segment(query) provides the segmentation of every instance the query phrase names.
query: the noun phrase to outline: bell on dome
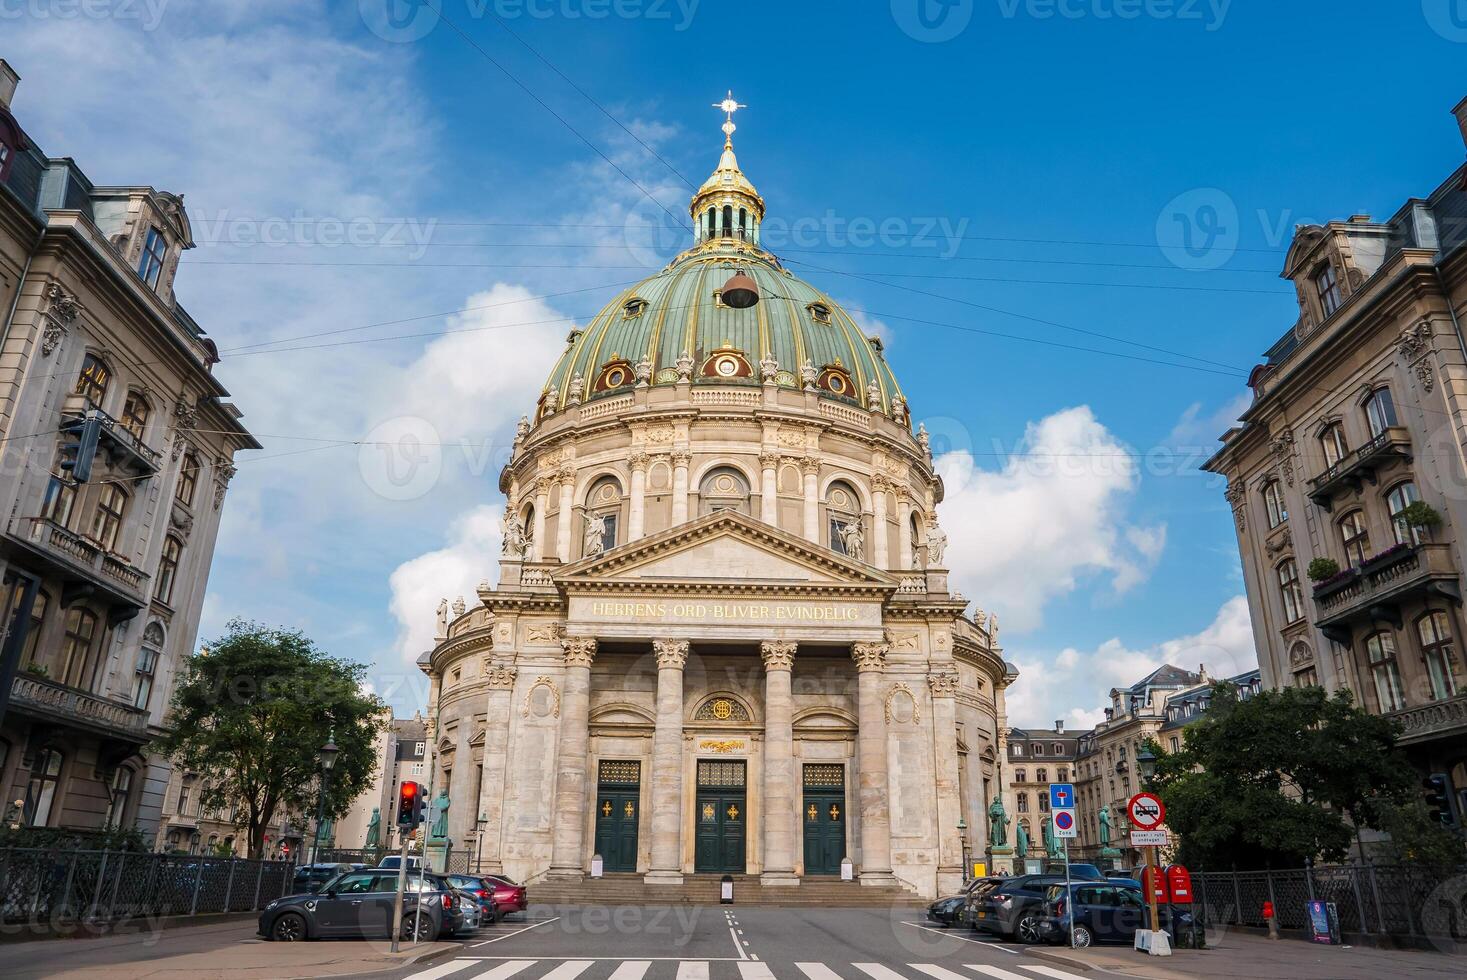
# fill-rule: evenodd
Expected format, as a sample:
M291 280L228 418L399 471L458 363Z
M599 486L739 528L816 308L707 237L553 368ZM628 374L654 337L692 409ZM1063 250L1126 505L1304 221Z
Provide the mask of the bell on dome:
M758 287L754 280L743 272L738 272L725 283L721 291L721 299L724 304L735 309L746 309L755 306L759 301Z

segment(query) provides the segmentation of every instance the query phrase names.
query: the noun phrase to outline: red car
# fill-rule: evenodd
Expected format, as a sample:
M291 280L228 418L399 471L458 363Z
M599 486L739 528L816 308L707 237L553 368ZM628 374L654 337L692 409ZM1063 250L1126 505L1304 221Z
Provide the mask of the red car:
M528 899L527 888L501 875L479 875L485 881L494 885L494 900L501 915L517 912L525 912L528 908Z

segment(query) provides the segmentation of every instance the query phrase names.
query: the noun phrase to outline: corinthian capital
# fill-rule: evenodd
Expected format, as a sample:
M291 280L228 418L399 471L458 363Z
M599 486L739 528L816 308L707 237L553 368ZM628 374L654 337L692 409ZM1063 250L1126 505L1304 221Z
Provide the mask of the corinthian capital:
M769 671L780 670L791 671L797 647L796 643L792 641L762 641L761 646L761 652L765 668Z
M682 670L685 665L689 649L689 640L653 640L653 650L659 669L668 668Z
M501 662L492 662L486 665L485 674L489 686L494 689L512 689L517 675L517 667Z
M629 465L633 472L641 471L645 472L651 461L650 455L645 452L639 451L631 454L629 458Z
M956 694L959 682L959 675L956 669L949 667L939 667L929 673L928 679L932 694L936 697L952 697Z
M567 667L590 667L597 649L597 642L596 638L578 637L566 637L561 640L564 653L564 659Z
M760 453L759 458L762 469L770 469L777 468L781 460L781 454L777 451L767 450Z
M858 673L870 670L880 670L884 668L885 658L890 648L890 644L884 641L878 642L859 642L852 645L852 656L857 665Z

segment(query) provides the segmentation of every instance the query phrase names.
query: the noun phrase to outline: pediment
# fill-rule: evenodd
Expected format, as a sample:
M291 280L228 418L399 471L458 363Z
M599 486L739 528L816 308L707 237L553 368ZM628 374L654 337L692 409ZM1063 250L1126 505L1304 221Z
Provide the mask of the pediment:
M689 584L704 580L726 586L730 582L751 586L786 588L793 590L892 590L898 582L886 573L741 514L722 511L572 565L554 576L563 587L621 585L634 588L657 584Z

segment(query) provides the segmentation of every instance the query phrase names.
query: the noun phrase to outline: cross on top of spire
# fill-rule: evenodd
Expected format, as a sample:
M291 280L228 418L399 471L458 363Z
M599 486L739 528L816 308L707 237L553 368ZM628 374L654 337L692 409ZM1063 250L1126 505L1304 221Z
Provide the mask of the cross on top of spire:
M722 127L726 137L726 145L731 145L731 138L736 129L733 119L733 115L738 109L747 108L747 105L739 103L733 96L730 88L725 99L718 103L713 104L714 108L718 109L726 114L726 120Z

